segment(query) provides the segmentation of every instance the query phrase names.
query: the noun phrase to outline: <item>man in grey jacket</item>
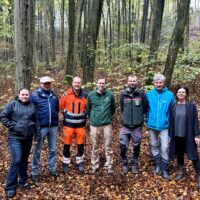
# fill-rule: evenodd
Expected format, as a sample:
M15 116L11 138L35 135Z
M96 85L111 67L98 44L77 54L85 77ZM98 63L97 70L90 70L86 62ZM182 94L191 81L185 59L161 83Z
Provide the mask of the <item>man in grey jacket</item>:
M138 82L137 76L135 75L129 75L128 78L128 87L121 92L120 97L120 108L122 119L122 125L119 136L121 155L122 171L125 175L126 174L128 173L128 163L127 152L129 144L131 137L133 140L133 153L131 159L131 166L133 175L138 173L138 159L140 150L140 146L142 138L142 129L144 114L146 110L146 102L145 93L141 90L137 88Z

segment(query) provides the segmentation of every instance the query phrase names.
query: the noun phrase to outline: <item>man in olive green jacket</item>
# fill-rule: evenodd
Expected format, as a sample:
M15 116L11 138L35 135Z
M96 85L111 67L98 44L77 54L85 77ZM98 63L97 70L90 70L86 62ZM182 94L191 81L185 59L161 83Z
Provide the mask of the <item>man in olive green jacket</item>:
M89 93L88 97L87 106L87 112L90 119L90 133L92 145L92 152L91 159L92 169L92 173L94 173L99 170L99 142L101 133L105 134L104 135L105 152L106 156L106 160L105 167L110 175L111 174L113 173L113 153L111 145L112 133L112 117L116 109L115 99L113 94L112 92L105 89L105 78L100 78L97 82L97 89Z

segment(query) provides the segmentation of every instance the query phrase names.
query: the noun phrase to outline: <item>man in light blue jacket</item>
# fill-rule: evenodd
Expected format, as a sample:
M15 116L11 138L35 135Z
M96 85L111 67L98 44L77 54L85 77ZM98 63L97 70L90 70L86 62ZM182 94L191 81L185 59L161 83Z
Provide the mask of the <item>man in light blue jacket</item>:
M165 83L165 79L164 75L160 74L155 74L153 79L154 87L153 89L149 91L146 95L148 105L147 120L147 125L149 129L150 140L151 144L151 150L154 158L155 164L155 168L154 172L156 175L161 173L162 171L162 175L165 180L169 180L169 175L167 171L168 155L168 149L169 137L168 133L169 119L169 111L170 105L174 103L174 97L173 93L168 90L164 85ZM160 145L161 143L161 154L160 151ZM160 143L159 141L159 136L160 138Z

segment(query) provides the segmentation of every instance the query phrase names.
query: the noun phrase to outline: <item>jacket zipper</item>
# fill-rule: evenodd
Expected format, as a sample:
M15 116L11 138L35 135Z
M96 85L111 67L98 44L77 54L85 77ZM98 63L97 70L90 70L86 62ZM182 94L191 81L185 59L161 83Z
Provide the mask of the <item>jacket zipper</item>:
M157 122L156 121L157 127L158 130L158 118L160 105L160 96L161 95L157 94L158 95L158 99L157 112L156 118Z
M51 107L49 98L48 96L48 100L49 112L49 129L51 126Z

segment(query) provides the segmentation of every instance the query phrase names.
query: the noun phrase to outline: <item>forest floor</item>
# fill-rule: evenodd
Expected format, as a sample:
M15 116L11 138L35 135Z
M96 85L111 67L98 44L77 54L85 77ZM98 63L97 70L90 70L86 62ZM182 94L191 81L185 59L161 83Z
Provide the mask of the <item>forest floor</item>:
M197 191L196 182L196 176L191 161L186 160L186 176L179 182L174 181L174 177L177 170L175 162L170 162L168 167L171 179L170 181L164 181L161 176L154 176L153 171L153 161L150 155L148 131L145 126L144 129L139 162L139 174L135 175L130 172L126 175L122 175L119 159L119 146L118 137L120 125L119 112L119 105L114 117L113 128L114 126L113 135L114 165L114 176L108 176L106 171L103 168L105 161L103 139L101 140L100 149L100 170L98 174L92 175L90 173L90 169L91 144L88 130L85 145L85 172L83 176L79 174L75 166L76 145L74 143L71 148L72 154L72 166L69 174L64 175L62 172L61 160L62 156L62 123L60 123L58 134L57 151L57 168L59 175L55 180L49 176L47 164L47 142L45 143L41 157L41 174L39 182L35 185L30 178L31 190L25 191L19 187L17 190L17 194L14 199L39 199L43 200L48 199L69 199L92 200L113 200L117 199L121 200L150 199L172 199L200 199L200 192ZM9 168L10 160L7 144L7 132L5 128L0 125L0 199L6 199L4 190L7 173ZM197 104L199 111L200 101L200 94L196 88L199 88L200 84L200 76L194 81L189 84L192 90L191 93L192 98ZM107 80L112 84L108 87L113 88L120 85L123 86L126 82L126 78L112 76ZM60 96L61 95L65 87L63 83L61 83L62 78L58 76L59 77L54 77L56 81L52 84L54 88ZM29 173L31 176L31 169L32 151L30 157ZM38 79L35 79L35 83L33 87L37 89L38 83ZM0 98L1 104L7 100L4 98ZM132 150L131 144L130 143L129 156L130 157ZM119 90L115 92L119 94ZM8 90L12 94L12 91Z

